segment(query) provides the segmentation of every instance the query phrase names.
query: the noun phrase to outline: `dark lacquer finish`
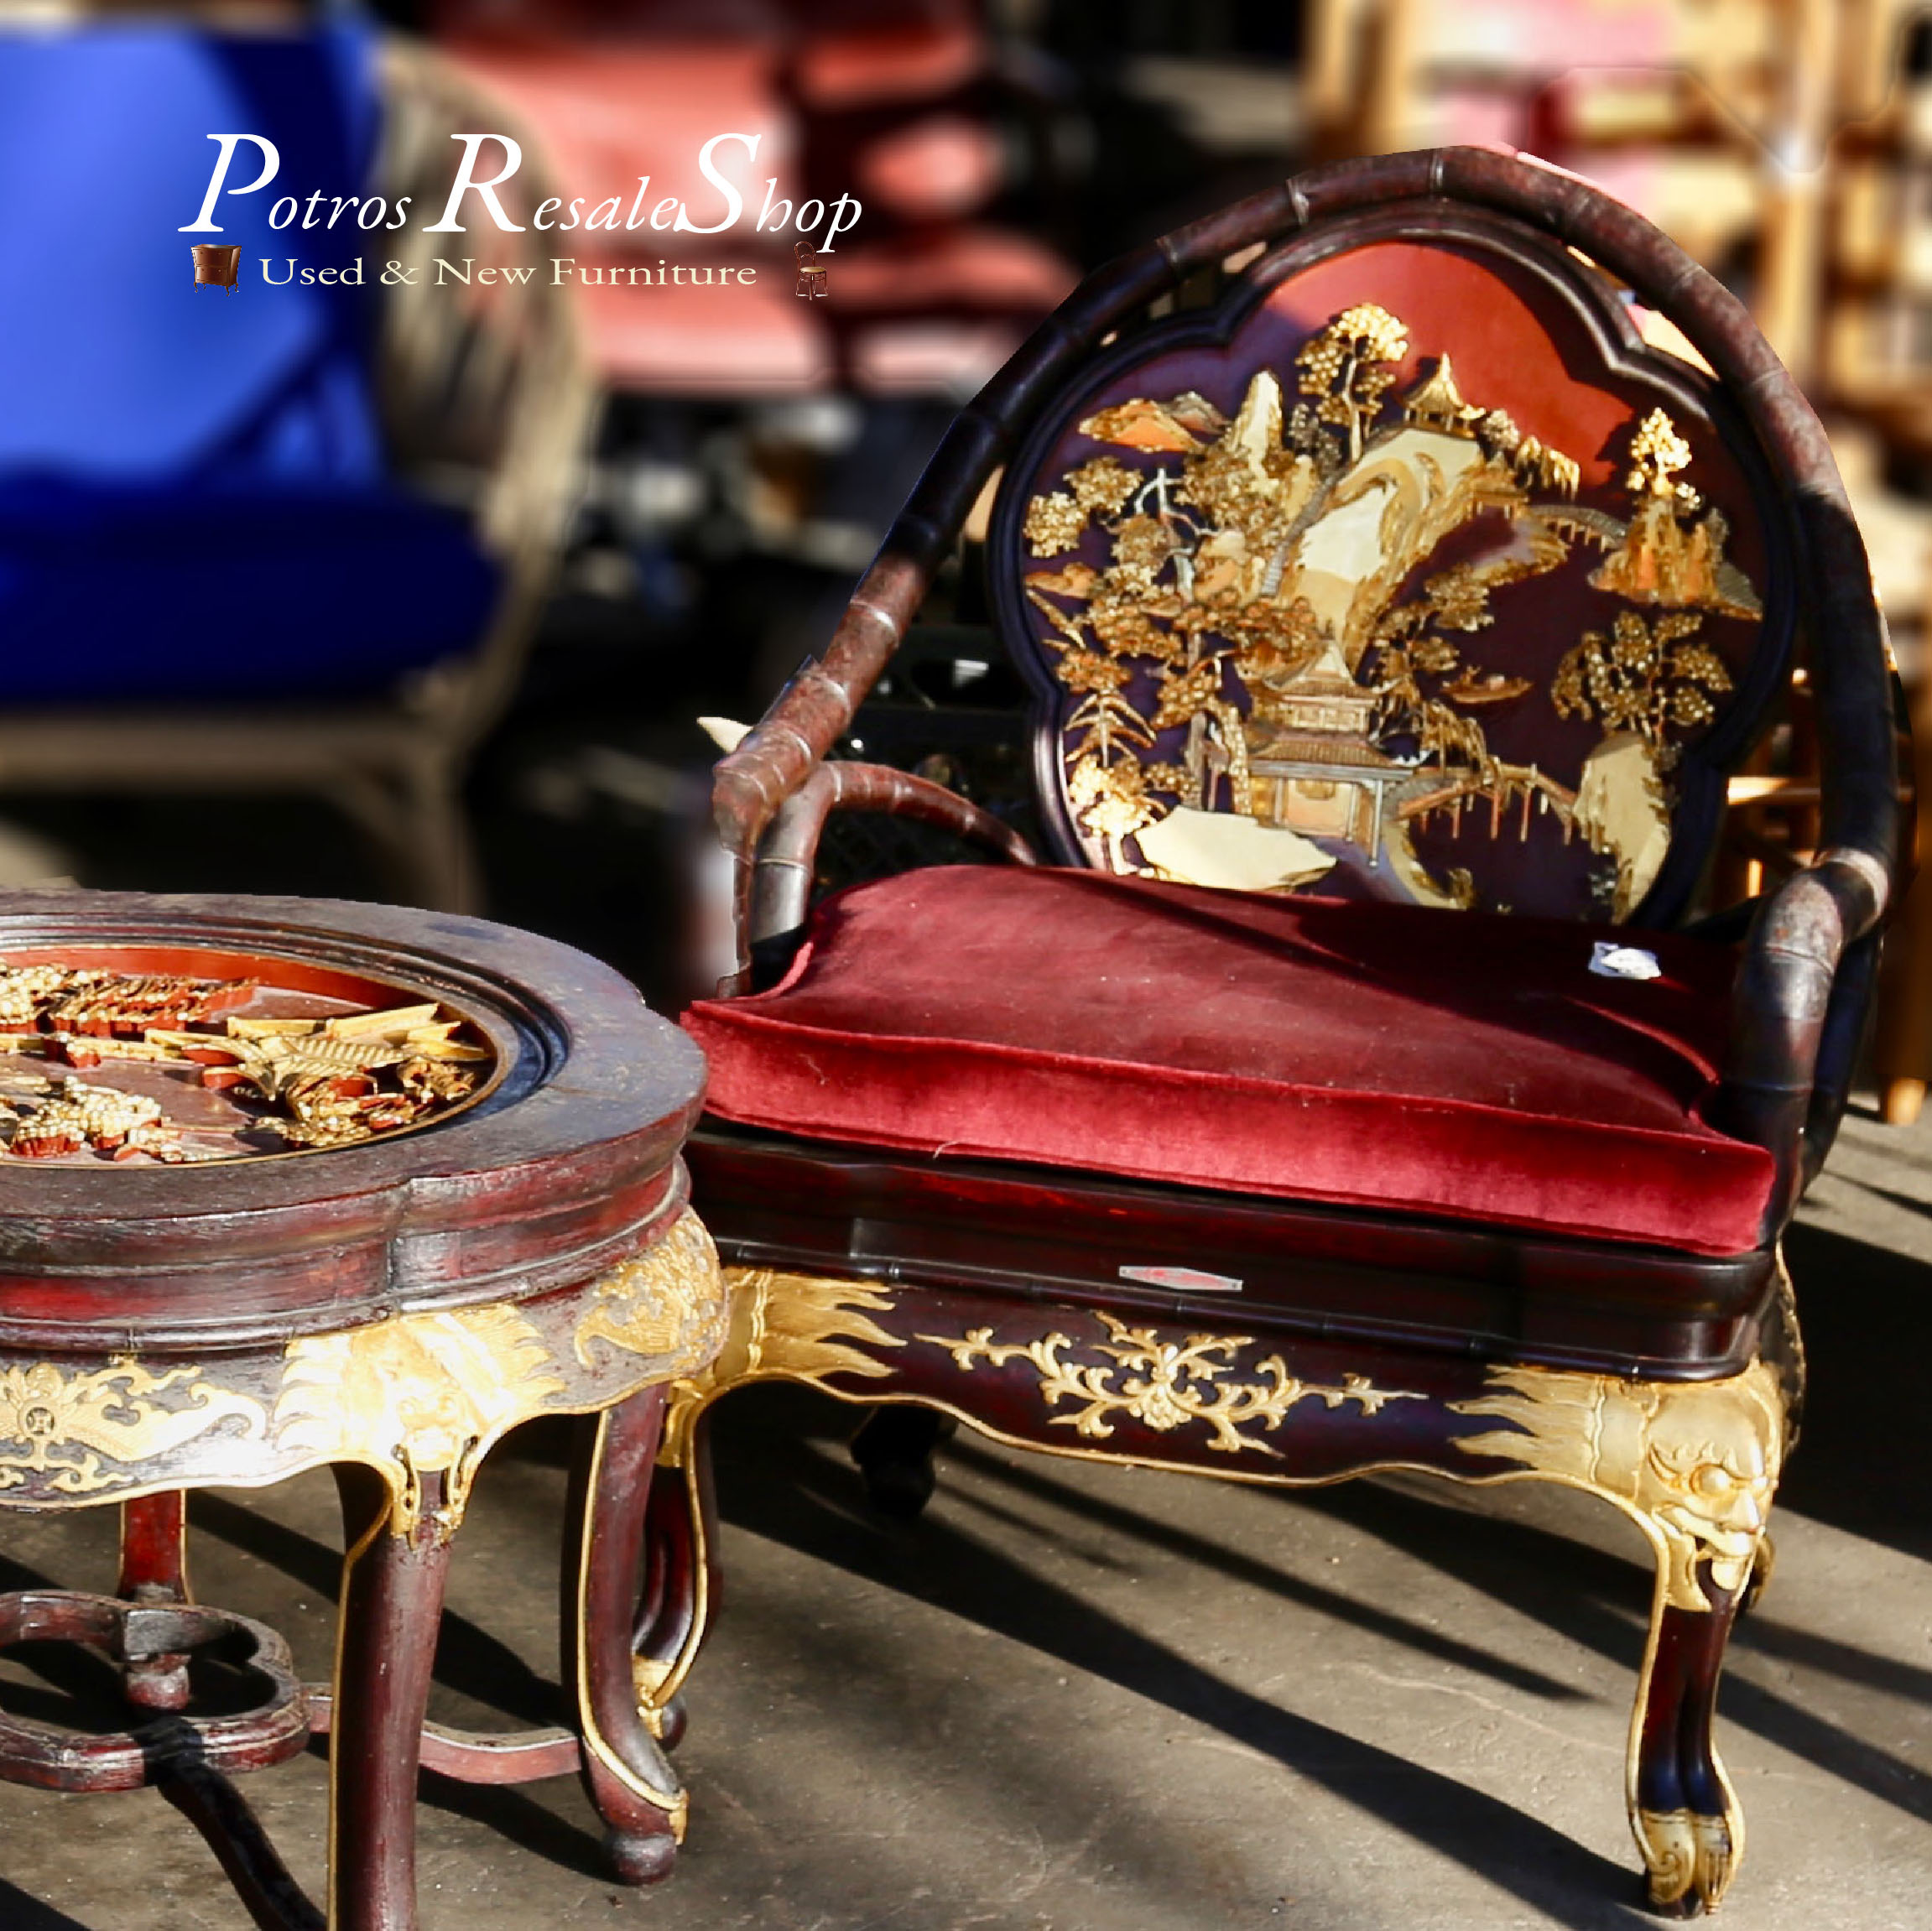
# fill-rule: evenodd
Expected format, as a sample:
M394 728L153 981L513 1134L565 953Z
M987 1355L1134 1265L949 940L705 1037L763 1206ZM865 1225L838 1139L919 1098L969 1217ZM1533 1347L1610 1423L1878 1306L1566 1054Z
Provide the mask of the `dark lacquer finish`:
M665 1826L679 1787L658 1741L644 1725L632 1663L632 1641L637 1607L637 1554L642 1544L663 1416L664 1391L659 1387L585 1424L566 1521L566 1541L582 1551L574 1574L566 1568L560 1623L563 1679L577 1689L583 1726L581 1769L586 1788L607 1826L606 1845L614 1866L628 1882L649 1883L669 1873L675 1852L675 1838Z
M695 1184L729 1262L981 1289L1023 1300L1118 1308L1164 1319L1210 1322L1236 1305L1243 1328L1320 1332L1385 1345L1402 1341L1457 1354L1669 1378L1708 1377L1738 1371L1753 1356L1774 1282L1769 1252L1713 1258L1644 1247L1537 1237L1518 1231L1154 1186L1053 1169L915 1157L753 1133L716 1124L700 1128L686 1149ZM1238 1304L1209 1292L1168 1291L1121 1270L1182 1267L1238 1283Z
M49 1168L23 1162L0 1165L0 1347L111 1346L138 1328L144 1352L237 1345L346 1327L419 1304L530 1294L587 1276L631 1251L670 1208L677 1149L695 1113L700 1064L673 1030L652 1021L626 981L579 952L479 919L330 902L57 894L10 895L0 910L0 958L74 945L185 946L293 961L315 956L408 997L440 998L470 1018L511 1064L494 1094L457 1119L392 1140L230 1167L215 1184L197 1168Z
M48 1639L86 1642L119 1665L136 1727L98 1737L0 1719L0 1777L77 1791L156 1784L207 1838L256 1923L273 1931L410 1931L414 1925L414 1812L418 1766L494 1783L584 1769L625 1882L661 1873L683 1819L683 1797L631 1701L623 1716L646 1484L668 1377L703 1366L721 1339L716 1257L691 1215L679 1151L702 1092L700 1057L615 974L569 949L476 920L347 904L74 894L15 897L0 907L0 957L242 979L388 1007L435 1002L491 1050L474 1099L423 1126L357 1143L181 1165L82 1157L61 1163L0 1157L0 1459L8 1477L0 1507L122 1507L120 1599L44 1590L0 1597L0 1646ZM424 1721L445 1573L477 1464L502 1433L539 1413L615 1416L588 1437L564 1581L575 1672L569 1726L509 1736L471 1735ZM292 1677L281 1638L242 1618L191 1602L181 1490L206 1482L259 1483L331 1464L341 1481L346 1541L336 1682L312 1694ZM331 1893L325 1913L299 1893L227 1776L286 1759L319 1732L331 1735ZM190 1663L211 1647L263 1683L257 1707L215 1719L194 1715Z
M122 1514L122 1556L117 1593L120 1597L144 1603L189 1601L191 1593L187 1576L185 1497L179 1491L149 1496L123 1504ZM128 1699L140 1707L176 1710L185 1706L190 1693L185 1655L163 1653L128 1661L123 1676Z
M1581 751L1575 705L1554 701L1558 657L1621 596L1650 612L1697 610L1711 705L1686 699L1677 743L1656 732L1669 849L1608 915L1658 929L1686 921L1722 816L1725 778L1768 723L1798 647L1807 654L1824 779L1816 861L1707 942L1738 945L1729 1033L1699 1123L1767 1153L1772 1175L1755 1241L1737 1253L1646 1247L1566 1222L1559 1234L951 1156L832 1143L801 1119L785 1135L708 1121L691 1145L695 1196L733 1273L733 1335L713 1371L674 1392L651 1512L639 1679L668 1720L716 1594L704 1440L708 1403L751 1379L791 1377L872 1409L853 1451L881 1505L912 1512L932 1488L931 1453L953 1418L1038 1449L1294 1485L1399 1465L1473 1482L1553 1479L1601 1496L1638 1522L1659 1564L1627 1793L1654 1908L1688 1915L1721 1901L1742 1851L1742 1819L1711 1744L1716 1678L1737 1606L1769 1564L1764 1526L1800 1390L1802 1356L1777 1244L1800 1189L1830 1148L1854 1064L1883 913L1900 887L1893 680L1860 539L1820 424L1737 300L1657 230L1585 181L1520 156L1456 148L1320 168L1200 221L1093 274L958 417L829 643L716 773L715 815L734 870L737 965L721 999L773 986L798 951L820 830L833 808L909 812L1022 865L1033 861L966 805L828 762L994 471L1003 468L987 553L994 622L1033 687L1039 817L1057 861L1121 870L1138 804L1092 723L1114 693L1147 788L1245 813L1230 692L1206 683L1219 765L1202 759L1202 702L1153 703L1197 658L1146 596L1170 553L1153 549L1136 591L1124 533L1164 450L1228 464L1185 471L1193 512L1250 474L1365 459L1288 409L1336 378L1301 356L1350 303L1402 323L1373 353L1405 400L1379 449L1414 429L1482 440L1506 518L1544 518L1562 560L1511 575L1443 628L1482 638L1497 668L1466 691L1522 800L1514 847L1444 887L1461 820L1412 794L1413 851L1436 867L1435 903L1603 918L1602 888L1570 816L1530 809ZM1633 565L1586 571L1571 542L1635 558L1638 509L1611 517L1617 489L1653 497L1648 514L1737 566L1726 587L1685 591ZM1637 476L1636 429L1658 410L1707 496ZM1329 881L1338 895L1397 896L1371 837ZM1679 330L1710 372L1647 345L1630 297ZM1219 276L1219 298L1153 320L1149 304ZM1450 350L1496 391L1467 408L1447 376ZM1405 784L1433 752L1422 751L1357 762ZM1117 635L1088 602L1104 567L1115 570ZM1283 707L1280 742L1346 726ZM1315 756L1258 737L1285 783ZM1335 675L1328 688L1346 709L1383 693ZM916 1043L937 1061L945 1014ZM1285 559L1289 537L1250 517ZM1429 569L1475 554L1448 544Z

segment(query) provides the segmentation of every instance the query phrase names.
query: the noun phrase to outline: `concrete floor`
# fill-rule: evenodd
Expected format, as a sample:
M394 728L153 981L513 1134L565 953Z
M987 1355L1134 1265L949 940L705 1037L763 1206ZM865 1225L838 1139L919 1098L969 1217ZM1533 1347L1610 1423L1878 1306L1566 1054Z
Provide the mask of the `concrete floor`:
M1299 1496L1028 1456L961 1439L924 1521L901 1527L872 1513L841 1450L850 1412L802 1390L759 1389L720 1411L721 1485L732 1600L690 1691L691 1836L675 1876L654 1892L622 1892L600 1873L593 1819L573 1782L482 1793L425 1777L419 1818L425 1931L525 1931L532 1925L890 1931L1178 1931L1198 1926L1599 1928L1643 1923L1621 1797L1622 1739L1648 1584L1636 1532L1585 1496L1379 1481ZM1780 1503L1777 1580L1735 1642L1722 1702L1722 1743L1749 1814L1751 1853L1722 1919L1734 1931L1918 1931L1932 1921L1932 1461L1924 1428L1925 1364L1932 1361L1932 1126L1900 1134L1854 1118L1790 1245L1813 1356L1813 1404ZM247 1922L193 1831L153 1793L79 1799L0 1788L0 1931L242 1931ZM437 1715L492 1725L547 1720L554 1690L554 1572L565 1437L534 1429L492 1463L465 1528L439 1665ZM332 1487L319 1478L259 1496L196 1499L199 1592L281 1627L307 1674L325 1673L336 1548ZM112 1513L0 1522L0 1587L32 1573L78 1587L111 1586ZM245 1785L301 1877L320 1887L324 1766L310 1755ZM8 1706L43 1715L63 1706L23 1652L3 1666Z

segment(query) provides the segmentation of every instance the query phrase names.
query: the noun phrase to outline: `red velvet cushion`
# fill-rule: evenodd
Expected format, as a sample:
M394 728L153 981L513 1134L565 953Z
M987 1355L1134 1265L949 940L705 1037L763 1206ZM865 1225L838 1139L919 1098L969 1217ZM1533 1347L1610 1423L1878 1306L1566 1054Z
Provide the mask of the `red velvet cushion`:
M1051 1164L1215 1189L1395 1209L1718 1254L1752 1248L1773 1177L1769 1156L1702 1123L1725 1029L1731 953L1693 939L1644 934L1664 972L1646 982L1589 972L1593 939L1630 935L1570 923L1371 903L1252 896L1112 878L1091 872L965 867L923 870L851 890L825 903L786 981L758 997L694 1004L683 1022L711 1059L710 1107L724 1119L818 1139Z

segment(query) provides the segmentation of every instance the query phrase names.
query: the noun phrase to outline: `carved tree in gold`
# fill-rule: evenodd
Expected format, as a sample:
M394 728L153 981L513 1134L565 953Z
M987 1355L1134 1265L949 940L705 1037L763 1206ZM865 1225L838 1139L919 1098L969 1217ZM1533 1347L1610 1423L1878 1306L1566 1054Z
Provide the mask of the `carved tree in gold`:
M1580 466L1497 409L1464 400L1445 355L1388 409L1397 362L1409 348L1400 320L1372 303L1340 312L1294 358L1303 401L1289 409L1272 370L1256 371L1232 418L1193 390L1164 399L1132 398L1096 412L1079 425L1095 440L1153 460L1141 468L1110 454L1087 459L1030 502L1023 526L1035 556L1065 559L1025 582L1075 699L1065 724L1066 797L1075 820L1117 871L1148 870L1154 849L1139 834L1174 813L1250 815L1263 825L1383 846L1398 879L1414 895L1440 903L1474 903L1477 891L1466 868L1431 877L1416 857L1413 835L1446 814L1455 831L1467 804L1486 804L1489 835L1528 836L1534 815L1580 831L1614 862L1601 889L1620 916L1648 888L1669 843L1668 758L1607 757L1575 780L1495 755L1485 718L1535 687L1471 659L1466 640L1492 624L1500 589L1563 566L1575 541L1609 553L1591 580L1636 601L1755 617L1756 592L1724 555L1724 518L1677 473L1690 462L1689 444L1662 411L1653 411L1632 435L1627 486L1638 501L1627 522L1574 497ZM1707 722L1730 683L1722 660L1674 616L1583 642L1552 695L1567 716L1587 704L1613 734L1631 731L1660 747L1662 724L1679 731ZM1418 580L1418 569L1456 533L1492 518L1480 549ZM1664 668L1656 702L1625 687L1647 637ZM1278 889L1318 877L1333 861L1304 841ZM1200 849L1163 834L1161 856ZM1361 810L1307 802L1344 794ZM1642 711L1643 727L1607 721ZM1530 491L1552 489L1564 500L1536 502Z

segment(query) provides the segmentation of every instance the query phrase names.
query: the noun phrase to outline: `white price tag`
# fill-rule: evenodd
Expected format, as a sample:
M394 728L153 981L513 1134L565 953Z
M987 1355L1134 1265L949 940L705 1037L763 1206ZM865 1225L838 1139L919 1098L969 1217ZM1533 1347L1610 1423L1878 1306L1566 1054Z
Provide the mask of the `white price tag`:
M1595 943L1588 970L1600 976L1636 980L1651 980L1661 976L1661 967L1655 954L1639 947L1600 941Z

